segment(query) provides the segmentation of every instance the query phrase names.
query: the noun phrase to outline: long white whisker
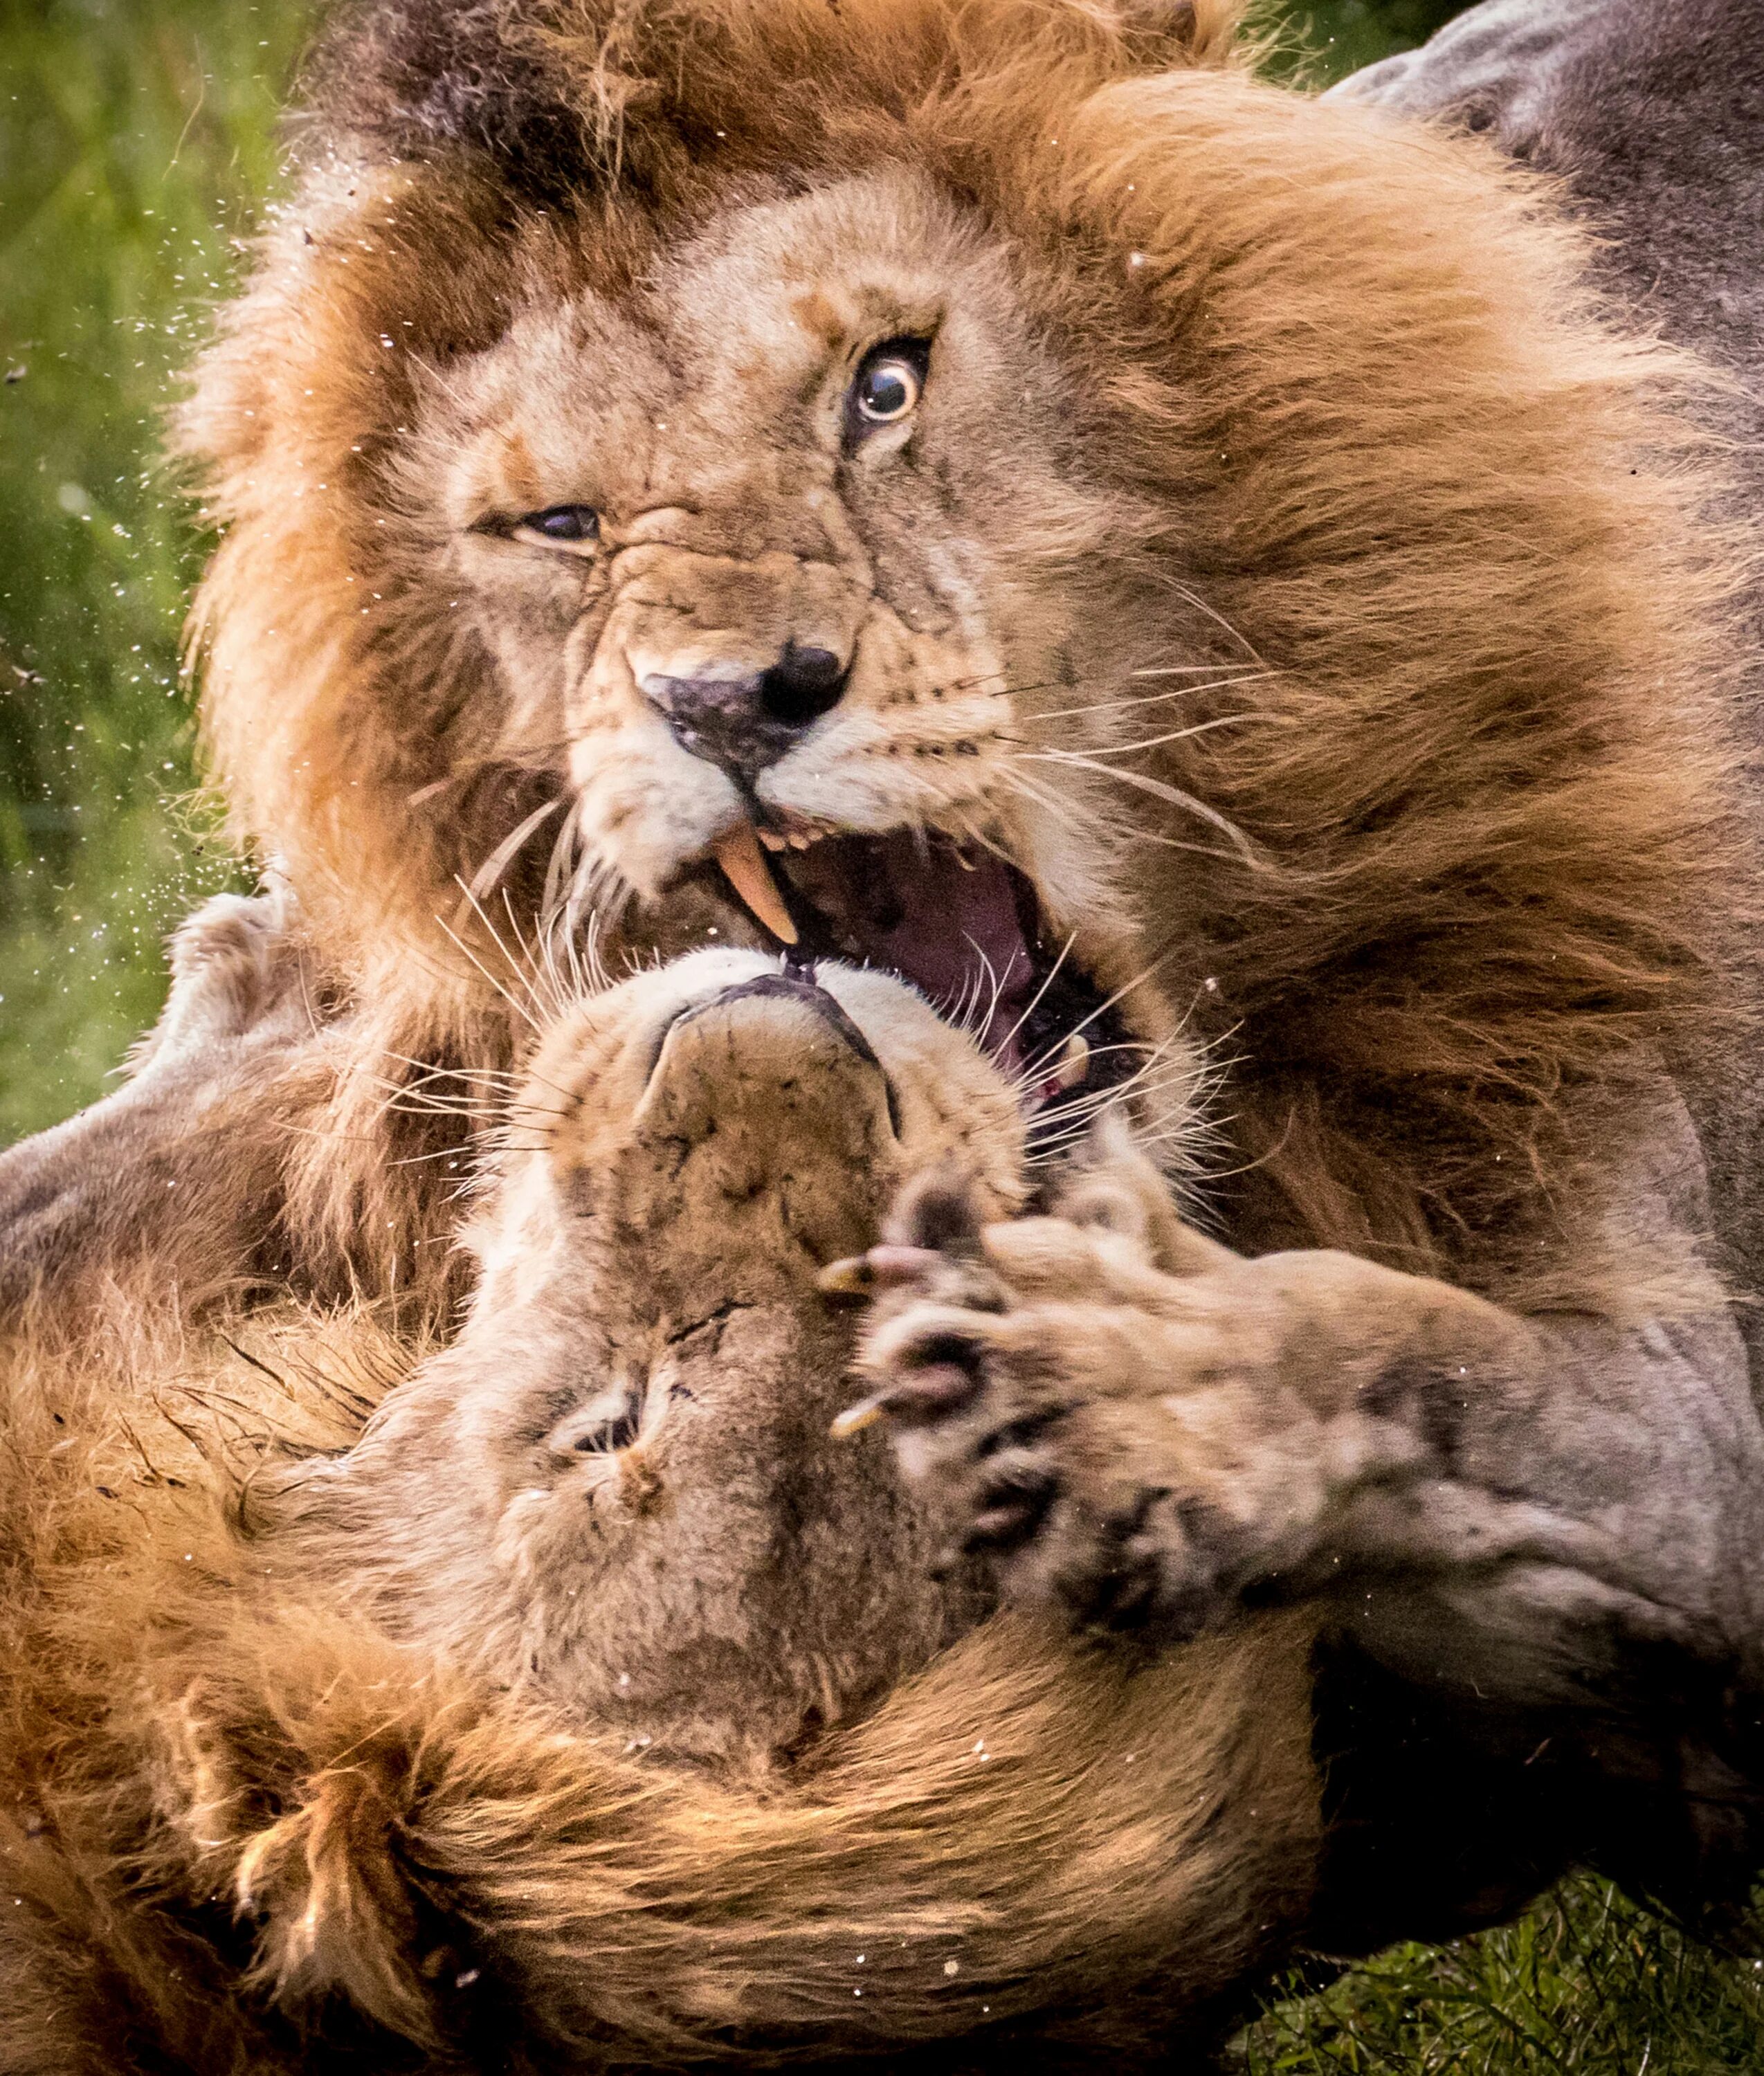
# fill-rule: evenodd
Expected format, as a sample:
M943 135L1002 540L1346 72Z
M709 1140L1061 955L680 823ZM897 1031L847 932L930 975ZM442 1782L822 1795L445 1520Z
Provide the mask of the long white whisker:
M521 1003L485 965L472 949L444 920L438 916L436 920L443 931L495 990L537 1035L541 1032L542 1027L527 1007Z
M1116 770L1090 756L1071 751L1025 752L1025 761L1048 762L1092 770L1113 781L1143 791L1209 823L1226 835L1245 859L1254 862L1260 854L1250 839L1222 814L1193 795L1144 774Z
M1150 738L1123 744L1114 744L1097 748L1093 754L1099 757L1114 757L1147 750L1202 735L1222 727L1247 721L1272 721L1280 718L1277 715L1253 711L1218 716Z
M1128 675L1135 679L1148 679L1202 673L1211 670L1242 668L1247 666L1221 666L1217 661L1181 666L1145 666L1135 669Z
M1081 818L1077 806L1040 788L1013 766L1007 766L1003 774L1007 783L1022 798L1033 803L1055 820L1069 826L1076 826Z
M1218 611L1190 588L1173 578L1166 578L1166 582L1169 589L1204 615L1239 646L1259 665L1267 668L1264 662L1251 641Z
M563 804L561 800L552 799L528 816L496 846L471 878L469 889L474 898L480 898L492 891L505 869L530 836Z
M1075 933L1069 935L1056 960L1031 1000L996 1049L1001 1053L1007 1052L1011 1044L1044 997L1064 965L1075 943Z
M1220 677L1205 683L1177 687L1157 692L1096 702L1091 704L1047 712L1035 712L1031 717L1037 722L1081 716L1093 713L1131 708L1180 700L1214 689L1231 688L1241 684L1260 681L1274 674L1244 668L1232 675ZM1131 673L1135 678L1159 674L1146 672Z

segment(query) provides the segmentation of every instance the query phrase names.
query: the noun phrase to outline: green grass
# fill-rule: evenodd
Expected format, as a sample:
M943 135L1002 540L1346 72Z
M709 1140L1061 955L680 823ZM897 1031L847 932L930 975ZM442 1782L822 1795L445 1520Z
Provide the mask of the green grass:
M177 677L180 628L202 545L156 455L163 411L235 257L231 242L276 175L272 121L300 30L293 10L230 0L10 1L0 21L0 1140L42 1126L91 1099L160 1003L164 932L201 895L231 877L193 808L192 728Z
M303 10L271 0L0 0L0 372L24 371L0 389L0 1142L50 1123L94 1098L163 996L162 936L199 896L235 876L194 797L192 729L177 675L180 625L205 544L156 455L160 420L213 302L226 292L254 208L276 181L272 117L303 35ZM1442 1950L1403 1948L1346 1975L1323 1994L1275 2003L1233 2051L1243 2075L1453 2072L1453 2076L1698 2076L1764 2068L1764 1970L1710 1958L1589 1882L1571 1884L1516 1926ZM1449 0L1303 0L1263 9L1310 47L1305 75L1326 81L1426 35L1455 10Z
M1237 2045L1229 2064L1238 2076L1752 2076L1764 2067L1764 1960L1720 1960L1626 1901L1607 1883L1588 1878L1568 1883L1517 1924L1438 1949L1409 1945L1391 1950L1318 1994L1275 2003Z

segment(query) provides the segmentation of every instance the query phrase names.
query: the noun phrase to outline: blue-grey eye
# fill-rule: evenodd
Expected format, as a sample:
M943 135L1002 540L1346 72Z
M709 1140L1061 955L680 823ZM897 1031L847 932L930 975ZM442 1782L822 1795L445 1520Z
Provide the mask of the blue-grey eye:
M533 544L575 548L596 542L599 533L599 517L594 509L581 504L561 504L525 515L513 528L514 538Z
M922 341L902 339L888 341L874 349L859 368L849 395L852 430L859 435L872 429L899 423L911 416L921 398L928 359L928 345Z

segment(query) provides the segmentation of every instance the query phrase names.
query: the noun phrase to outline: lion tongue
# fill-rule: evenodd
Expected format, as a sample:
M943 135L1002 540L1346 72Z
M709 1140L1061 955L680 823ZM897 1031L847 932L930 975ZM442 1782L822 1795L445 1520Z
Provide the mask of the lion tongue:
M715 858L737 895L761 924L776 938L786 945L795 945L799 936L751 823L743 820L725 832L714 845Z

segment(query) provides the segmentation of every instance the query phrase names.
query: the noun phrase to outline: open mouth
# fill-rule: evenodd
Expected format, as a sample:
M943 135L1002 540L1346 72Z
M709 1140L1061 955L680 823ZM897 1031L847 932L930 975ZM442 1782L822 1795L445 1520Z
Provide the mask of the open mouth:
M719 841L714 854L725 880L791 966L811 967L818 958L836 958L891 972L912 986L944 1015L975 1035L1041 1126L1082 1097L1089 1103L1130 1078L1143 1055L1119 1013L1049 932L1030 879L995 852L916 829L782 841L743 821Z

